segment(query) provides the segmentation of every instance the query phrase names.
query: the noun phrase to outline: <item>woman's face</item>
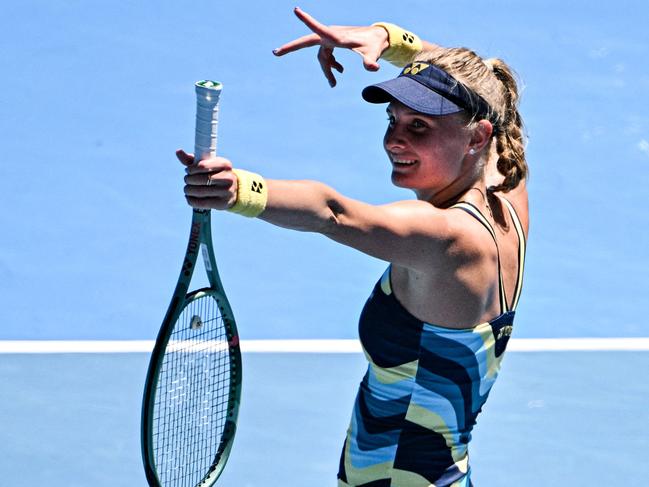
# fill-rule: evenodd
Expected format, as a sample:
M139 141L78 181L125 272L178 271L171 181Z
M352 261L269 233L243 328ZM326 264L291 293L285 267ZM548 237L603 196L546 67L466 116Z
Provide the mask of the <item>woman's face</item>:
M475 181L476 159L465 157L471 147L471 130L467 128L466 119L463 113L440 116L428 116L415 111L394 100L387 108L389 123L384 139L384 147L392 165L392 182L397 186L414 190L419 198L440 204L445 196L453 197L467 181L469 186Z

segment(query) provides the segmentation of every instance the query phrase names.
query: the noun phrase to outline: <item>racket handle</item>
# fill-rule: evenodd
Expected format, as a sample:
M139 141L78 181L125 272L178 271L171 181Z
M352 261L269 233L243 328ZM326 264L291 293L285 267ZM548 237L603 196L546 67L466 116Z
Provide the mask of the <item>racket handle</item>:
M216 153L219 100L222 88L222 83L206 80L196 82L195 86L196 96L196 118L194 155L196 162L209 155L213 157Z

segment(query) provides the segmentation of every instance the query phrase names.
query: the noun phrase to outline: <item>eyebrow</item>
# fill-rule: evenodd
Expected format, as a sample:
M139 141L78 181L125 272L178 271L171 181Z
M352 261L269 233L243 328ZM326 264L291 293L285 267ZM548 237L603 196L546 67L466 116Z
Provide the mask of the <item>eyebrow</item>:
M434 120L435 116L431 115L424 114L415 110L407 108L402 112L406 115L414 116L427 119L431 119ZM389 115L394 115L392 111L389 106L386 109L386 113Z

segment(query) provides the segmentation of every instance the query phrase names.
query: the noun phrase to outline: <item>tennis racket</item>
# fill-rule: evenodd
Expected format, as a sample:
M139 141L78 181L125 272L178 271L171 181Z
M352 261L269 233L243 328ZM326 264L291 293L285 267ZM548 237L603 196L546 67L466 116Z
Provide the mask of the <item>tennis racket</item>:
M241 387L241 358L235 321L218 274L211 238L210 210L194 209L188 245L177 284L154 347L147 374L143 401L141 435L143 461L149 485L157 487L189 487L213 485L221 473L229 456L235 434ZM223 85L210 81L196 82L197 105L194 155L198 161L206 153L214 155L216 151L219 97ZM210 286L188 292L199 253L201 253Z

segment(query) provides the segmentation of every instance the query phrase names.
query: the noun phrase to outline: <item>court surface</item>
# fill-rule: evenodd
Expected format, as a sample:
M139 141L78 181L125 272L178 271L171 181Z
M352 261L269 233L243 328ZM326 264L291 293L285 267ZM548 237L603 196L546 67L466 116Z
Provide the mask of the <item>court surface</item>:
M476 485L494 486L605 485L642 485L649 473L645 455L649 449L648 383L642 378L649 367L649 352L513 352L508 355L500 378L474 431L471 458ZM3 451L0 462L4 485L19 486L39 485L116 487L145 485L139 450L139 407L148 355L139 354L9 355L0 356L0 372ZM364 358L359 354L249 354L244 354L245 378L238 433L232 455L218 485L237 487L277 485L297 486L335 486L336 467L357 385L363 372Z
M389 167L380 143L386 124L384 108L363 103L359 93L365 85L393 77L397 70L384 63L379 73L366 73L353 53L338 54L346 69L335 90L328 87L310 50L276 60L270 50L306 32L285 1L108 2L25 0L4 5L0 23L0 146L0 389L0 486L145 486L139 447L140 404L148 356L145 345L154 339L175 284L191 216L182 196L182 169L172 153L179 147L192 148L195 80L210 78L224 82L218 151L242 167L276 178L321 180L349 196L377 204L413 197L389 184ZM487 56L500 56L515 67L523 82L522 110L529 135L531 229L525 283L510 352L473 435L471 460L475 486L645 485L649 476L649 367L648 324L649 214L644 206L649 179L649 101L637 93L649 93L649 45L646 40L647 3L640 0L617 3L540 1L448 2L421 0L354 2L309 0L299 5L326 23L361 24L382 20L398 23L441 45L467 45ZM229 214L213 215L214 243L221 276L237 318L243 343L280 339L356 339L358 313L385 264L314 235L288 232ZM240 426L230 461L218 486L333 486L354 396L365 367L361 353L288 353L244 352L244 379ZM100 352L113 340L132 352ZM558 339L532 348L523 345L537 339ZM49 353L37 353L40 341L50 342ZM58 340L77 343L71 351ZM559 352L556 344L573 344Z

